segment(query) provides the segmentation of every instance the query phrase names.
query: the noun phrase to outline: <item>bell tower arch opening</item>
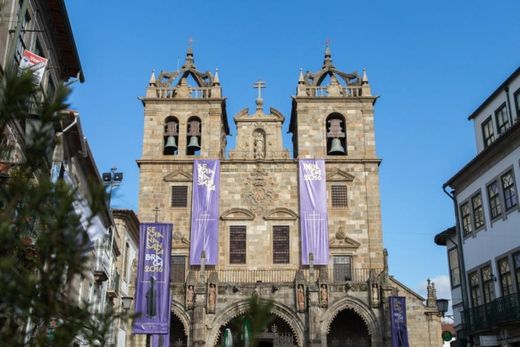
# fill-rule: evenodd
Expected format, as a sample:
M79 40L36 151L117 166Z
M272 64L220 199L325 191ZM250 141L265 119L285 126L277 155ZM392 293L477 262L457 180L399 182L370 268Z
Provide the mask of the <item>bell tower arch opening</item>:
M347 155L347 147L346 128L346 124L345 119L342 114L336 112L329 115L326 119L326 128L327 150L327 155Z
M165 120L164 130L163 155L174 155L178 154L178 148L179 122L177 118L173 116L168 116Z
M188 119L187 126L187 133L186 144L187 142L186 153L188 155L199 155L202 143L202 123L199 117L193 116Z

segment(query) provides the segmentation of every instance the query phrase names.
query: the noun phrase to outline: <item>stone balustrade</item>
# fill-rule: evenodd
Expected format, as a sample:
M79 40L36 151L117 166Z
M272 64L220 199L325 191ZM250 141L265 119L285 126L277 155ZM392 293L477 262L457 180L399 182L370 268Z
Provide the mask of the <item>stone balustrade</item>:
M314 97L329 97L329 86L311 86L306 88L307 96ZM339 97L360 97L363 95L361 86L350 86L348 87L341 87L341 92Z

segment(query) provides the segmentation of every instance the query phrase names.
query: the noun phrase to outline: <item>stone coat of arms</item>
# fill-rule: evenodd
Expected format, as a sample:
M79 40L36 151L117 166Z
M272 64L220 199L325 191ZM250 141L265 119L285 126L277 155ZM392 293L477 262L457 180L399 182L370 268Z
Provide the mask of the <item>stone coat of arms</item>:
M275 198L276 194L273 188L275 185L274 179L270 177L267 171L259 166L257 166L246 179L244 188L245 191L243 195L246 203L249 205L251 210L257 213L262 212L262 213L270 209Z

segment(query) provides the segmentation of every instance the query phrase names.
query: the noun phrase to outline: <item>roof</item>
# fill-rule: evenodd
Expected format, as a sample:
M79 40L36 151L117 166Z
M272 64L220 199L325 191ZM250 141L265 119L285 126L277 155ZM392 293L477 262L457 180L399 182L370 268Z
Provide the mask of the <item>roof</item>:
M467 164L445 183L443 184L443 188L449 186L455 189L454 185L457 185L457 182L465 176L474 174L478 174L486 169L486 163L493 163L498 161L511 152L504 149L508 146L515 148L520 144L520 119L517 118L517 121L502 135L495 141L482 151Z
M43 7L48 9L51 22L50 28L55 29L50 31L51 35L60 51L58 55L60 60L59 64L65 78L78 77L81 82L85 80L74 38L64 0L50 0L41 2Z
M473 113L472 113L468 116L468 120L470 120L477 116L492 100L494 100L497 95L504 90L509 83L514 79L520 75L520 66L493 92Z
M455 236L456 232L456 227L454 226L449 228L448 228L438 234L434 237L434 242L438 245L442 246L446 246L447 240L450 237Z

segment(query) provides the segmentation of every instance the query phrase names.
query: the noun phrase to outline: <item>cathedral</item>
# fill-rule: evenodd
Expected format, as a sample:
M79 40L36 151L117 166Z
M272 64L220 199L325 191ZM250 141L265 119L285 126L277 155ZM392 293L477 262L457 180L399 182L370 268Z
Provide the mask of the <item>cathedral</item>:
M383 246L379 188L379 166L381 161L376 152L374 128L374 108L377 98L372 93L366 72L343 72L334 66L329 46L320 69L299 73L289 121L292 149L284 148L282 126L286 120L281 112L272 107L266 112L261 95L262 81L257 82L258 94L255 111L251 112L246 108L232 116L236 126L236 148L226 150L230 127L218 71L214 73L197 69L191 46L180 69L151 76L145 95L140 99L144 107L144 132L142 156L137 162L140 170L139 215L140 222L155 221L173 224L170 290L171 300L170 346L223 346L223 333L226 328L232 329L231 321L247 312L249 298L253 295L273 301L270 325L256 337L259 346L441 346L440 316L435 304L434 284L428 284L428 298L423 298L389 275L386 251ZM405 333L409 343L394 341L391 300L394 296L402 298ZM215 192L213 213L201 213L198 187L209 172L217 181L204 181L205 187ZM134 335L134 345L146 346L145 339Z

